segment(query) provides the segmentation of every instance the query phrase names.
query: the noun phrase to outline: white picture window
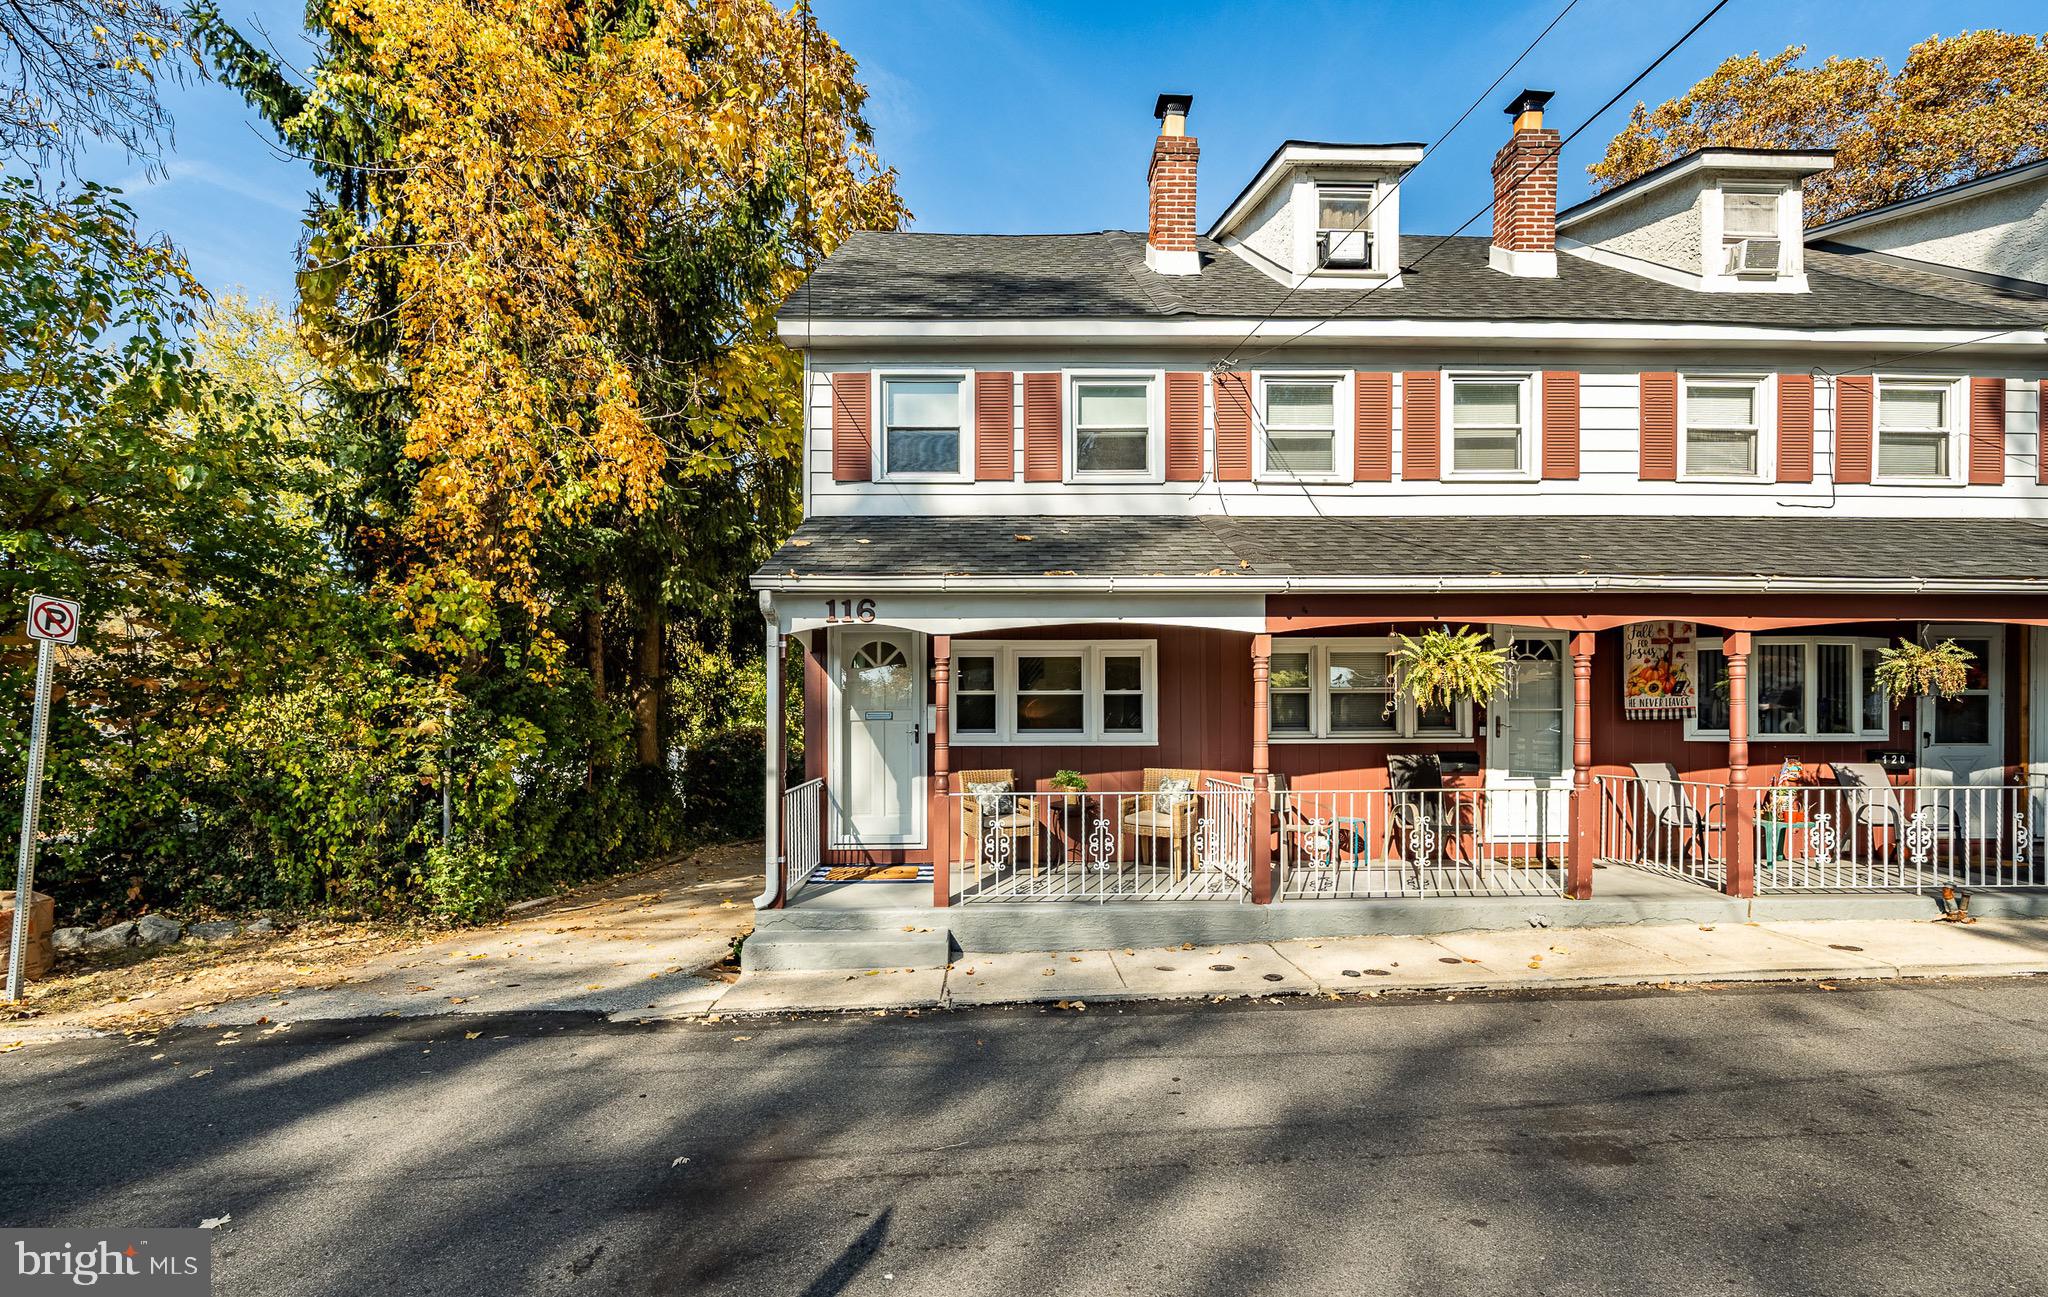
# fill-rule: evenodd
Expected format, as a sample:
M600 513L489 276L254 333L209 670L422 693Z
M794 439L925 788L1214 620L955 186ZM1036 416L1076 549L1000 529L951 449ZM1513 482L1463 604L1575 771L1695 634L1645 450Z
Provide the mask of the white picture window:
M1072 385L1072 463L1075 477L1144 478L1154 474L1154 384L1146 376L1077 378Z
M1373 262L1373 241L1371 235L1371 220L1376 190L1371 184L1370 185L1320 186L1317 191L1317 265L1334 269L1369 269Z
M1158 698L1155 640L1092 643L1079 641L1008 642L966 641L956 643L951 657L952 694L950 716L950 738L960 744L993 743L1016 745L1081 744L1151 744L1156 742Z
M1722 193L1722 236L1725 273L1739 276L1774 278L1787 270L1780 214L1781 190L1727 190Z
M1379 638L1277 643L1268 664L1268 734L1274 740L1391 741L1420 738L1469 738L1473 734L1471 705L1462 701L1448 709L1424 711L1398 694L1392 663L1393 640Z
M1890 701L1875 682L1879 650L1885 642L1862 639L1803 637L1758 637L1753 644L1749 674L1750 737L1760 740L1880 739L1888 734ZM1695 649L1695 672L1699 690L1699 713L1687 721L1687 737L1723 737L1728 733L1729 707L1727 662L1720 639L1702 639Z
M1687 380L1684 386L1684 431L1681 468L1684 476L1698 478L1756 478L1762 471L1762 442L1760 408L1760 383L1755 379L1701 378Z
M1882 480L1909 481L1953 481L1957 457L1955 446L1956 415L1953 384L1945 381L1886 380L1878 383L1876 443L1876 476Z
M1339 430L1338 425L1339 383L1329 378L1268 378L1263 380L1262 442L1263 472L1268 475L1319 478L1334 476L1337 470Z
M1447 462L1453 476L1506 477L1526 475L1528 468L1526 426L1528 406L1528 383L1525 378L1509 376L1454 376L1450 381Z
M964 382L959 376L886 376L881 380L882 434L882 473L888 477L955 477L963 472Z

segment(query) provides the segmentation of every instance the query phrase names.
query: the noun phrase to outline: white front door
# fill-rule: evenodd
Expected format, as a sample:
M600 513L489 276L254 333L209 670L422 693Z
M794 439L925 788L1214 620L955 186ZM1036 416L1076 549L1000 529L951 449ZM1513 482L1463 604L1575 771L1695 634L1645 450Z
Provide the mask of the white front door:
M1571 787L1572 691L1565 634L1495 627L1496 642L1509 643L1513 657L1512 687L1488 707L1491 731L1487 747L1488 835L1495 840L1563 842L1569 831L1569 795Z
M924 836L924 708L922 636L912 631L861 628L838 633L835 667L839 713L837 777L829 781L840 810L842 842L867 846L922 845Z
M2005 783L2003 729L2003 629L1996 627L1950 625L1928 627L1927 641L1934 644L1950 638L1974 655L1965 692L1954 698L1922 697L1918 703L1920 781L1928 785L1995 786Z

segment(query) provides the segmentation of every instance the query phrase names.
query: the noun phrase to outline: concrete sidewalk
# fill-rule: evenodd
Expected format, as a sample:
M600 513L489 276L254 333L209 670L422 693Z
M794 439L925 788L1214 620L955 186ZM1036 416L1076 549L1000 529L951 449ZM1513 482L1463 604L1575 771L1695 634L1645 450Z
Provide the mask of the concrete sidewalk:
M2028 975L2048 972L2048 920L1984 919L1974 924L1885 920L1668 925L1456 933L1431 936L1389 936L964 956L949 967L867 971L750 972L706 1007L718 1015L1015 1003L1417 991L1538 989L1749 981Z

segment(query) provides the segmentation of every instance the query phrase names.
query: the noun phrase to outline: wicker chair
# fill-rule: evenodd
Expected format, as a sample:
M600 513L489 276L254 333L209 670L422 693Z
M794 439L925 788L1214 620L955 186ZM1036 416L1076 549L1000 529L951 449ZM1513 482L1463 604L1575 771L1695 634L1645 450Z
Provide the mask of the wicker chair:
M980 880L985 864L994 863L989 840L991 835L1011 840L1009 860L1016 861L1016 839L1023 839L1022 852L1035 879L1039 869L1031 805L1028 800L1020 800L1013 811L993 820L986 819L978 798L970 795L962 798L960 860L973 860L976 882ZM1016 787L1015 773L1007 768L959 771L960 786L964 794L977 784L1003 784L1014 792Z
M1124 835L1152 843L1155 853L1160 840L1167 842L1172 877L1177 881L1186 869L1192 857L1192 835L1196 818L1199 771L1190 769L1146 768L1142 774L1142 793L1124 799L1121 819ZM1168 779L1184 780L1188 785L1188 792L1171 806L1160 806L1159 790L1161 782Z

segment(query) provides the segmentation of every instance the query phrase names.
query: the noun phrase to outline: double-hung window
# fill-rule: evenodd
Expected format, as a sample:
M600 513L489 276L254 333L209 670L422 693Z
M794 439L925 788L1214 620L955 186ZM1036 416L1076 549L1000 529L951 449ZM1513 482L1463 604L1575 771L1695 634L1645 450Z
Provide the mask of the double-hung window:
M1319 186L1317 190L1317 263L1320 268L1368 270L1373 262L1373 245L1370 225L1376 190L1371 184L1361 185Z
M1499 477L1525 476L1528 471L1527 413L1529 406L1527 378L1512 376L1453 376L1450 380L1450 403L1448 466L1452 476Z
M1681 472L1691 478L1755 478L1762 472L1761 425L1759 410L1760 383L1756 379L1714 378L1688 378L1684 385L1684 430Z
M1753 647L1749 673L1750 736L1757 739L1875 739L1887 736L1890 702L1875 680L1882 641L1823 637L1757 637ZM1721 639L1702 639L1695 649L1695 674L1699 684L1699 711L1687 724L1687 736L1719 737L1728 733L1730 707L1727 663Z
M1146 478L1155 474L1154 382L1146 376L1076 377L1072 383L1072 461L1075 478Z
M950 716L952 741L961 744L1151 744L1156 742L1158 697L1155 642L1151 640L1007 642L971 640L955 642L950 661L954 685Z
M1262 380L1262 468L1266 475L1319 478L1335 475L1338 461L1338 382L1328 378L1268 377Z
M1951 481L1958 456L1954 447L1956 424L1954 385L1948 381L1880 379L1877 386L1876 475L1879 480L1918 481Z
M886 376L881 379L882 435L882 472L885 477L955 477L963 472L963 380L956 376Z
M1268 728L1271 739L1366 741L1424 738L1464 738L1472 735L1472 710L1468 702L1445 709L1422 710L1398 692L1391 657L1393 642L1387 639L1348 639L1314 642L1293 640L1276 644L1268 666Z

